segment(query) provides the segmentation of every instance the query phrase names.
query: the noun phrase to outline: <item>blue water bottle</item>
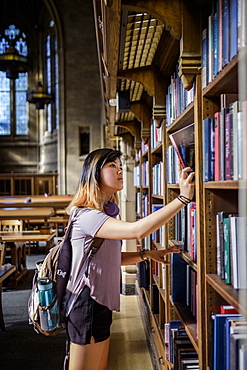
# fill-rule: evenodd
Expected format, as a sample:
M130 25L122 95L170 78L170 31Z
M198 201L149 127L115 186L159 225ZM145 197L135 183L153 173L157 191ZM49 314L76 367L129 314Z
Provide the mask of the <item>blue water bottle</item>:
M38 291L39 301L40 311L39 309L40 317L40 325L43 330L48 331L56 329L60 324L60 317L58 304L57 299L54 305L54 301L57 296L53 287L53 282L47 277L42 278L38 278Z

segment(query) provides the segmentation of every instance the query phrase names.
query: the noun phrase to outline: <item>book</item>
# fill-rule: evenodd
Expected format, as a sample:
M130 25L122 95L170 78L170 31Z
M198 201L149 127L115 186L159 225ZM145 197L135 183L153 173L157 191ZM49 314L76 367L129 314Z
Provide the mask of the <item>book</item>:
M245 217L241 216L237 217L237 257L238 269L237 273L238 279L238 283L239 289L246 289L247 287L247 268L246 270L247 256L246 246L247 236L247 217Z
M214 173L214 179L215 181L219 181L220 179L220 112L216 112L214 115L214 134L215 152Z
M231 284L231 266L230 247L230 235L229 218L227 217L228 218L223 218L223 227L224 247L224 270L225 274L224 279L227 284Z
M180 365L180 356L179 356L181 351L187 349L191 349L189 350L194 351L194 348L190 340L187 335L186 336L178 338L175 338L174 341L173 345L174 347L174 354L173 359L174 369L179 369Z
M234 180L238 180L239 170L239 159L238 161L239 154L239 150L238 146L239 142L238 135L239 135L238 126L238 117L240 109L240 103L237 99L236 101L232 103L229 105L230 109L230 112L232 112L232 129L233 127L232 134L232 138L233 166L233 172L232 179Z
M217 273L224 281L225 277L225 261L224 240L224 224L223 220L229 216L233 212L220 211L216 216L216 227L217 235L216 239L217 255Z
M173 133L169 135L169 137L174 148L178 156L182 168L189 167L194 171L195 169L195 152L194 131L194 123Z
M202 32L202 88L204 88L206 87L208 82L207 79L207 29L205 28Z
M213 71L213 75L214 77L218 74L219 70L219 7L218 0L215 4L215 8L213 22L213 46L214 50Z
M219 41L219 54L218 61L219 65L218 66L218 70L221 71L222 69L223 51L223 1L225 0L218 0L219 21Z
M215 157L215 148L214 127L214 119L212 118L207 118L203 120L203 181L213 181L214 179Z
M190 358L192 359L182 359L180 363L180 368L178 369L182 370L186 370L193 369L193 370L197 369L199 370L199 361L200 360L196 359Z
M237 314L213 314L211 317L212 322L212 326L211 327L213 332L211 333L212 337L212 370L218 370L225 369L226 355L226 349L224 344L226 340L225 326L226 318L231 317L229 318L234 318L240 316Z
M224 67L229 63L230 55L230 36L229 32L230 28L229 6L230 6L229 1L230 0L223 0L223 10L222 29L222 46L223 50L222 61L222 67Z
M229 112L229 108L222 108L220 112L220 153L219 151L220 157L220 180L223 181L225 180L225 143L225 117L228 112Z
M138 263L138 281L139 287L142 287L146 289L147 290L149 290L150 281L149 268L149 262L150 261L142 261ZM146 264L145 262L146 262L148 263Z
M245 322L243 317L239 314L235 317L232 317L230 316L226 318L225 325L225 341L224 345L226 349L226 355L225 360L226 358L225 365L225 370L230 370L230 328L234 326L242 326L242 325L246 326L247 323Z
M239 364L239 349L246 345L247 339L247 332L245 333L234 333L230 335L230 370L240 369Z
M186 276L187 264L179 254L175 253L174 253L172 254L171 255L171 296L172 302L186 302Z
M168 350L168 357L170 362L173 362L173 332L174 330L178 330L178 328L184 328L183 323L179 320L170 320L168 324L166 336L166 340L168 340L167 346Z
M226 114L225 119L225 179L227 180L231 180L233 177L233 172L232 174L233 167L232 162L233 158L232 153L232 139L231 141L232 133L232 115L230 112Z
M235 56L237 55L238 51L238 0L230 0L230 60Z
M236 309L235 310L234 306L230 305L220 305L220 313L238 313Z
M210 14L208 18L208 56L207 60L208 64L208 83L212 81L213 77L213 73L214 69L213 67L214 59L214 35L213 31L214 19L214 14Z
M159 314L159 291L157 286L154 282L152 285L152 310L153 314Z
M239 286L238 281L237 270L238 272L238 266L237 247L237 217L231 217L230 220L230 245L231 251L230 249L231 257L231 268L232 274L231 278L233 287L237 290Z
M244 345L243 343L239 349L239 369L246 369L247 367L247 346L245 342Z

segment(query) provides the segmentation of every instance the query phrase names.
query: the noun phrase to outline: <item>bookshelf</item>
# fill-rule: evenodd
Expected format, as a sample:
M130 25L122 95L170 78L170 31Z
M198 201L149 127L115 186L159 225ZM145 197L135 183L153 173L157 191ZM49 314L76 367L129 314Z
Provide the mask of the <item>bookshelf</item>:
M158 288L159 296L159 313L154 316L152 305L150 306L151 320L151 325L157 337L149 336L156 353L155 358L159 355L159 360L156 365L158 369L165 369L171 366L164 351L164 325L171 320L180 320L183 324L187 334L198 356L200 364L200 369L208 369L211 365L211 351L210 344L212 335L211 328L211 313L219 313L220 304L228 304L233 306L246 317L246 307L240 303L239 292L230 285L225 283L217 274L216 263L217 259L216 234L216 214L223 210L234 213L238 212L238 206L239 186L244 187L244 181L239 180L203 181L203 161L205 155L203 145L204 136L202 121L207 118L214 118L215 113L222 110L221 95L238 94L238 55L237 55L202 89L202 77L200 73L195 76L193 98L179 115L171 113L174 119L169 120L169 124L166 128L165 119L163 123L163 141L149 152L150 174L152 174L152 167L162 158L165 169L169 165L165 154L170 144L169 135L194 123L195 147L195 167L196 177L195 182L196 186L195 195L193 200L196 204L196 233L197 255L196 262L192 258L190 252L183 251L182 258L197 277L197 294L196 313L192 313L190 307L184 302L172 302L172 266L165 268L165 278L162 274L162 267L151 263L150 274L150 287L149 298L152 303L152 290L153 284ZM156 185L155 181L150 184L150 210L152 210L152 204L158 202L165 204L169 202L179 194L179 186L173 182L167 183L166 171L164 171L164 195L155 195L153 189ZM168 242L171 246L173 242L177 243L175 239L176 220L172 219L165 228L164 243L159 244L152 240L152 248L162 248ZM162 341L163 347L159 346Z
M143 169L142 162L148 162L146 169L150 181L148 187L141 185L136 187L139 198L138 217L144 217L142 200L144 192L148 194L148 203L147 212L151 212L153 205L165 205L179 195L179 188L171 169L171 161L175 165L169 135L194 123L195 167L195 193L193 201L196 205L195 211L185 211L179 216L174 218L164 227L162 237L156 235L142 241L142 247L157 249L179 243L178 231L180 227L185 249L181 256L190 288L193 277L193 291L190 296L186 295L186 301L173 300L174 259L170 256L166 258L172 265L164 267L151 262L149 268L149 289L137 286L141 310L154 358L154 368L158 370L171 369L173 366L167 353L166 333L167 325L170 321L181 321L198 357L200 370L210 370L215 368L212 362L212 315L220 312L221 305L231 305L247 319L247 289L234 289L232 283L226 283L225 278L219 277L219 234L217 220L222 211L246 217L246 127L241 124L246 121L246 110L242 115L241 104L247 100L246 77L246 27L242 27L246 22L245 0L179 1L118 1L114 2L115 8L109 6L105 11L108 21L119 6L125 17L123 26L120 21L118 26L121 31L120 55L124 55L123 64L134 60L133 54L127 57L132 40L136 44L131 33L134 28L143 42L139 44L145 45L141 25L141 12L145 12L145 23L149 17L163 22L164 27L151 66L136 63L136 67L122 69L117 67L110 72L110 80L108 88L112 88L115 74L121 80L121 84L115 83L116 88L126 88L128 79L137 88L141 83L143 90L140 99L153 113L147 117L145 110L136 117L140 123L140 136L148 147L146 151L143 145L136 163ZM224 146L226 142L218 132L217 143L221 143L221 152L218 147L217 157L212 156L213 149L207 125L214 123L213 129L220 118L228 114L227 118L233 127L240 127L241 149L236 156L236 143L232 144L234 157L230 157ZM163 192L157 191L156 166L163 162L162 178ZM232 31L237 19L232 9L237 3L239 7L239 29ZM154 134L160 125L162 129L162 139L154 145ZM229 45L229 58L223 65L219 61L220 55L227 50ZM104 51L106 59L114 54L111 44ZM229 22L225 27L228 43L222 47L225 34L219 26ZM119 121L133 121L133 117L120 115ZM183 97L185 104L178 104L173 95ZM193 230L189 233L184 218L189 219ZM226 168L225 158L231 171L220 173L219 168ZM144 46L138 53L144 59L147 55ZM196 256L188 248L189 242L196 251ZM134 26L134 11L137 18L137 27ZM190 93L187 101L183 89ZM135 100L134 95L130 87L131 99ZM196 295L197 303L190 304ZM235 173L236 165L242 172ZM238 41L240 46L237 54L236 48ZM111 124L115 127L119 123L115 121ZM144 27L148 35L147 22ZM149 43L154 47L156 40ZM211 52L205 51L205 44ZM241 101L239 107L234 101ZM243 260L247 255L245 250Z

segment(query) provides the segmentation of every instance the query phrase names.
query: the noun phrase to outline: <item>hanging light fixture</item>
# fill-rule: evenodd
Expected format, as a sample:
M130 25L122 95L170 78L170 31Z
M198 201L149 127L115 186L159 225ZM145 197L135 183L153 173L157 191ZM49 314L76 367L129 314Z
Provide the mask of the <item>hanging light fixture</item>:
M31 65L30 60L28 56L28 50L27 45L25 41L26 35L14 26L15 25L10 25L9 28L4 31L5 36L0 40L0 70L6 72L6 77L10 79L18 79L18 74L23 72L27 72L31 69Z
M36 109L44 109L45 104L48 104L52 102L53 100L53 99L52 95L47 93L44 88L40 81L39 81L37 85L37 89L35 90L31 90L27 91L27 101L36 105Z

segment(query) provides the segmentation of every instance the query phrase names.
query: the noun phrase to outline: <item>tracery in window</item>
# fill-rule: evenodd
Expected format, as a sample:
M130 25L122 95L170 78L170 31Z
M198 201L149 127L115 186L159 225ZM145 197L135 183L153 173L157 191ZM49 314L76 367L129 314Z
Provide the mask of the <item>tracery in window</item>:
M15 80L7 78L5 71L0 71L0 135L10 135L14 136L21 135L28 135L28 104L26 100L26 93L28 81L28 72L19 73L19 77ZM10 44L11 40L15 40L15 46L20 55L27 56L28 54L28 49L26 41L25 42L26 36L14 25L10 25L9 28L4 31L5 36L0 39L0 54L5 53Z

